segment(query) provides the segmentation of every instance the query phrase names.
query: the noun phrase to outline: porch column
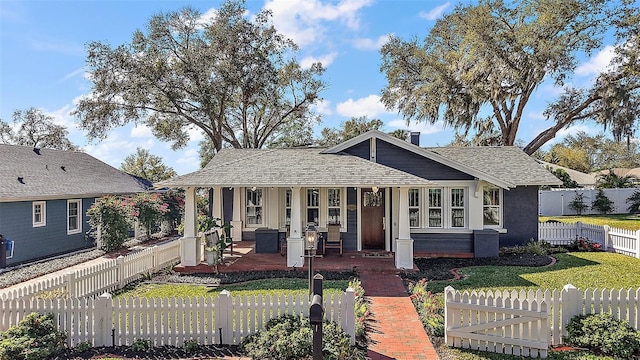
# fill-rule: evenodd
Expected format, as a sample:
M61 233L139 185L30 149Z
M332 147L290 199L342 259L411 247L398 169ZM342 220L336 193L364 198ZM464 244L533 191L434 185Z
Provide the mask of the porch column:
M243 206L241 202L241 193L244 189L240 187L233 187L233 214L232 221L230 221L231 225L233 226L231 230L231 236L233 241L242 241L242 230L243 226L241 218L241 210Z
M213 189L212 187L213 193L213 199L209 199L214 202L213 203L212 216L214 219L218 219L222 220L222 216L223 212L222 208L223 204L222 195L222 188L220 187L214 187ZM219 224L222 225L224 224Z
M199 238L197 232L197 218L196 195L196 189L193 187L187 187L185 190L185 210L184 233L181 239L181 266L197 266L200 258L199 243Z
M301 213L301 187L293 187L291 191L292 194L291 203L290 235L287 239L287 267L302 267L304 264L304 240L302 236Z
M408 192L409 188L405 187L401 187L399 190L399 207L398 211L399 215L398 224L398 237L396 240L395 262L396 268L403 269L413 269L413 241L410 236L410 232Z

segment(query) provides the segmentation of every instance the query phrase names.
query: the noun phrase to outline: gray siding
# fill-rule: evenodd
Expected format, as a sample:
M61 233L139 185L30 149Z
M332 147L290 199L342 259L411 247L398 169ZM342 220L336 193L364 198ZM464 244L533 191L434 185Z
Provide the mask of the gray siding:
M357 210L348 211L349 205L357 206L357 190L350 186L347 190L347 233L342 233L343 243L343 250L357 250L357 231L358 233L357 224Z
M355 156L368 160L370 159L370 140L368 140L357 144L351 147L344 150L344 152L349 154Z
M67 235L67 200L52 200L46 201L46 226L38 227L33 227L32 220L32 202L0 203L0 231L5 237L15 241L14 258L7 260L7 265L17 264L90 247L95 245L92 239L85 239L85 233L90 229L87 222L86 211L95 200L91 198L82 200L83 218L83 232L77 234Z
M377 157L376 162L423 178L431 180L473 180L474 177L470 175L419 155L410 151L400 148L379 139L376 141Z
M233 207L234 193L235 189L230 189L225 186L222 190L223 209L222 210L223 214L222 215L222 221L225 223L230 223L233 219Z
M500 246L512 246L525 243L531 239L537 240L538 236L538 186L525 186L503 191L504 228L508 231L504 234L500 234Z
M458 234L454 233L444 233L440 234L434 233L411 233L411 237L414 241L414 252L441 253L451 254L460 253L473 253L473 234L469 233Z

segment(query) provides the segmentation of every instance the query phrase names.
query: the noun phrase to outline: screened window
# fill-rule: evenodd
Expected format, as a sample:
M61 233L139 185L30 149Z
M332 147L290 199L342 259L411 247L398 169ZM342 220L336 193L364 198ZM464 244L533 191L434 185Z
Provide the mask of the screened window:
M483 224L490 227L493 226L501 226L501 192L499 188L495 187L485 187L483 191Z
M341 220L341 189L337 188L330 188L327 190L328 212L328 224L340 224Z
M73 234L81 232L81 222L82 224L81 215L81 200L69 200L67 205L67 230L68 234Z
M409 189L408 196L409 194L409 226L415 228L420 226L420 193L419 189Z
M46 225L46 202L42 201L32 202L32 217L33 227L38 227Z
M438 188L433 189L428 189L428 227L433 228L439 228L443 227L443 220L442 213L443 215L442 202L442 189Z
M306 200L307 208L307 223L313 223L318 225L319 215L319 205L320 201L319 200L320 196L319 193L319 189L307 189L307 202Z
M463 188L451 188L451 227L458 228L465 227L465 192Z
M246 194L246 223L249 225L253 225L262 224L263 219L263 194L262 189L247 189Z

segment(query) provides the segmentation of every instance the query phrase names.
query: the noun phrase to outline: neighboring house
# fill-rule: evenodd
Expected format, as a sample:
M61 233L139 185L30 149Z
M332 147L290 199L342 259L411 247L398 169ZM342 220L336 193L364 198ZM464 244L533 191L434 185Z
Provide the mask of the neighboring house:
M85 235L89 229L85 214L96 198L110 194L128 194L146 191L145 182L120 171L83 152L33 148L29 147L0 144L0 234L13 241L13 256L7 260L7 265L25 262L89 247L95 246L94 240Z
M186 189L186 216L184 237L182 241L182 266L195 266L201 258L197 244L195 217L195 193L197 188L213 188L214 216L233 225L232 239L253 240L265 228L276 229L287 238L287 266L298 267L304 263L304 230L307 224L316 223L322 231L330 224L341 224L344 250L385 250L395 253L396 268L411 268L414 254L439 256L486 256L487 252L497 254L498 240L500 245L522 244L538 235L538 186L543 185L557 185L562 183L541 165L516 147L465 147L421 148L417 143L420 134L412 134L412 144L378 131L371 131L331 148L235 149L222 149L204 169L162 182L156 185Z
M543 166L552 170L561 169L565 171L569 176L573 180L582 188L588 189L592 189L596 187L597 178L597 174L589 174L554 164L546 162L539 160L535 160L538 162L543 165Z

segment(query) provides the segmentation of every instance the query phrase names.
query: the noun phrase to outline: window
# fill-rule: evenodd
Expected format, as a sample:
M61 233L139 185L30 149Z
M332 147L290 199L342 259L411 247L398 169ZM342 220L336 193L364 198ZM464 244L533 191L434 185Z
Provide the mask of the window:
M327 190L328 202L328 224L341 224L341 189L337 188L330 188Z
M291 211L292 195L292 191L288 188L285 193L285 222L286 226L290 226L291 220Z
M82 200L69 200L67 204L67 219L68 217L67 226L67 230L68 234L74 234L82 232L82 215L81 211L82 207Z
M307 216L306 223L312 223L318 225L319 215L319 189L307 189Z
M458 228L465 227L465 202L464 195L465 192L463 188L451 188L451 227Z
M262 210L263 202L262 193L262 189L257 189L254 188L246 190L246 223L249 225L257 225L262 224Z
M32 217L33 227L47 226L46 225L46 202L42 201L37 201L39 202L33 202L32 205L32 211L33 219Z
M420 193L419 189L409 189L409 226L415 228L420 227L420 203L419 199Z
M500 188L494 187L485 187L483 190L483 222L484 226L493 227L499 227L501 224L501 192Z
M443 228L443 222L442 213L443 215L442 206L442 189L438 188L433 189L428 189L428 228Z

